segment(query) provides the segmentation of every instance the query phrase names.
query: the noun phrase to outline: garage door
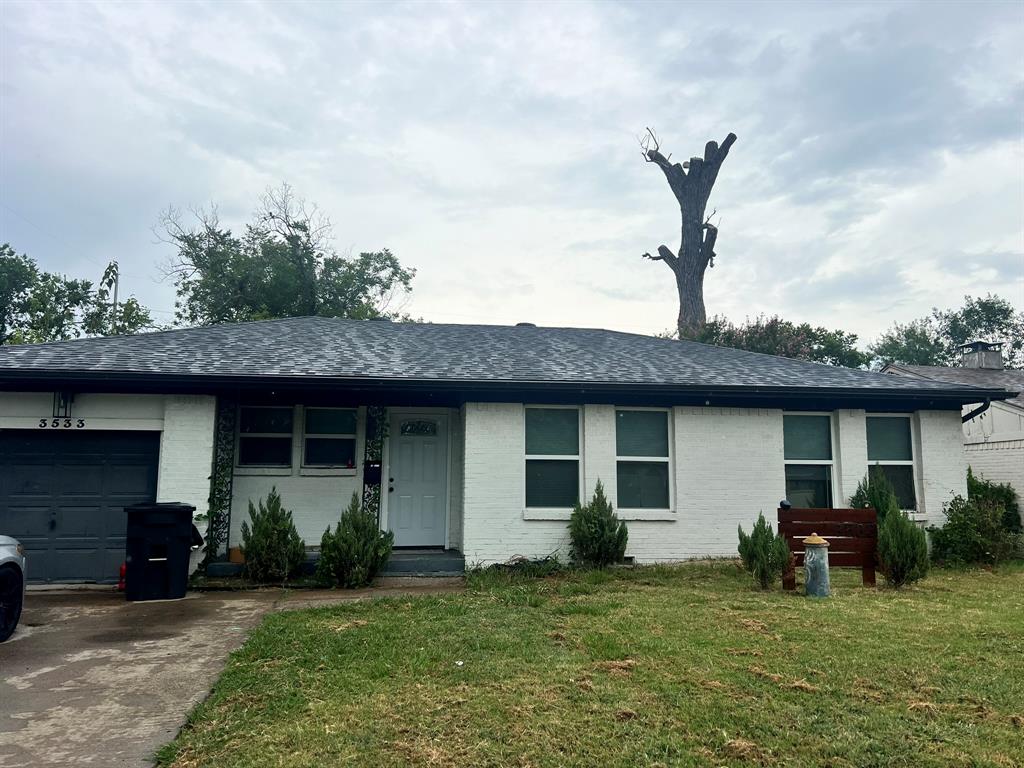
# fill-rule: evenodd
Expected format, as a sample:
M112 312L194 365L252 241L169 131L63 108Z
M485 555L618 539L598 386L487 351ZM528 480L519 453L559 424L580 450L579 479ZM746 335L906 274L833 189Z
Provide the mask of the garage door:
M126 519L123 509L126 505L155 500L159 443L159 432L112 432L40 433L30 431L0 430L0 533L17 537L27 549L29 579L36 582L71 581L116 582L124 553Z

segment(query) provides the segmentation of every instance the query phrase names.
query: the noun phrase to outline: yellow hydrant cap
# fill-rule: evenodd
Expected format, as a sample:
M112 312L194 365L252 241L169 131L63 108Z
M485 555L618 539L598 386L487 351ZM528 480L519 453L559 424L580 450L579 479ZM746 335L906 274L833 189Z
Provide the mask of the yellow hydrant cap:
M804 545L821 546L829 547L829 542L825 538L821 537L816 533L812 533L811 536L804 538L803 541Z

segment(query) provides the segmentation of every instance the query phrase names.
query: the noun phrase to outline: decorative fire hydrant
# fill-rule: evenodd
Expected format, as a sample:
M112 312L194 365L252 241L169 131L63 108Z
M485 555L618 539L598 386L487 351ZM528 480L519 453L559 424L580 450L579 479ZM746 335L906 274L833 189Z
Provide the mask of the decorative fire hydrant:
M807 596L818 597L828 597L830 593L830 587L828 553L829 542L815 533L808 537L803 540L804 550L805 587Z

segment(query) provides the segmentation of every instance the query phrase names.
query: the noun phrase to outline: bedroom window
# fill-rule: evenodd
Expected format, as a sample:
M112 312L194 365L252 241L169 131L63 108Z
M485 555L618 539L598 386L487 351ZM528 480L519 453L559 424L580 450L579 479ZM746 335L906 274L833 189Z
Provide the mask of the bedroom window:
M355 409L345 409L306 407L304 411L303 467L342 467L351 468L355 466L356 426L357 421Z
M580 479L580 421L578 408L528 407L525 411L526 474L525 487L526 504L527 508L570 508L578 502Z
M881 471L894 487L901 509L906 510L916 510L916 501L913 450L910 415L895 415L891 416L868 416L866 420L869 472Z
M827 415L786 414L784 418L784 452L786 497L793 506L799 508L831 508L833 504L833 458L831 428L831 417Z
M239 410L238 466L269 467L291 467L292 461L293 407L258 406L242 406Z
M665 510L670 508L670 464L668 426L668 412L660 410L624 410L616 410L616 434L617 506L622 509L658 509Z

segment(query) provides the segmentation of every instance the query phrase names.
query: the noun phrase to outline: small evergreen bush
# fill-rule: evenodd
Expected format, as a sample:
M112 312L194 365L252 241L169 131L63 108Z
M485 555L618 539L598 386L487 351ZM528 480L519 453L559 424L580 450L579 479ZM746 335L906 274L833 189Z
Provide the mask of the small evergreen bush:
M768 589L775 580L781 578L789 563L790 553L784 537L780 534L776 535L761 512L749 536L744 532L742 526L738 526L739 545L738 550L744 567L752 576L762 589Z
M927 575L929 564L927 537L924 530L911 521L908 516L899 510L890 510L879 527L877 547L880 569L889 584L896 588L918 581Z
M891 483L879 467L874 466L869 469L869 473L859 482L854 494L850 500L850 508L874 508L877 514L877 519L880 526L890 511L899 511L898 497Z
M949 564L986 564L995 566L1000 562L1015 555L1020 546L1020 536L1009 532L1003 525L1004 508L991 500L965 498L958 495L945 505L946 521L943 527L930 527L933 560L938 563Z
M375 514L363 508L357 495L353 493L349 506L342 513L341 518L334 531L328 526L321 540L320 557L317 564L317 577L322 583L351 588L356 588L368 585L389 559L393 548L394 534L390 531L381 531Z
M968 498L972 500L989 502L1003 508L1002 523L1004 528L1011 533L1018 534L1022 532L1022 524L1017 495L1012 486L1008 484L1000 484L990 480L980 479L975 477L971 468L969 466L967 475Z
M248 578L260 583L275 583L285 581L299 570L305 558L305 546L295 527L291 512L283 508L280 495L274 487L265 500L260 499L257 506L250 500L248 504L248 514L252 522L252 528L246 521L242 522L242 553L245 559L245 572Z
M589 504L583 505L578 502L575 506L569 522L569 529L571 544L571 557L574 562L588 566L600 568L623 561L627 544L628 534L626 523L618 519L605 495L602 483L598 480L594 496Z

